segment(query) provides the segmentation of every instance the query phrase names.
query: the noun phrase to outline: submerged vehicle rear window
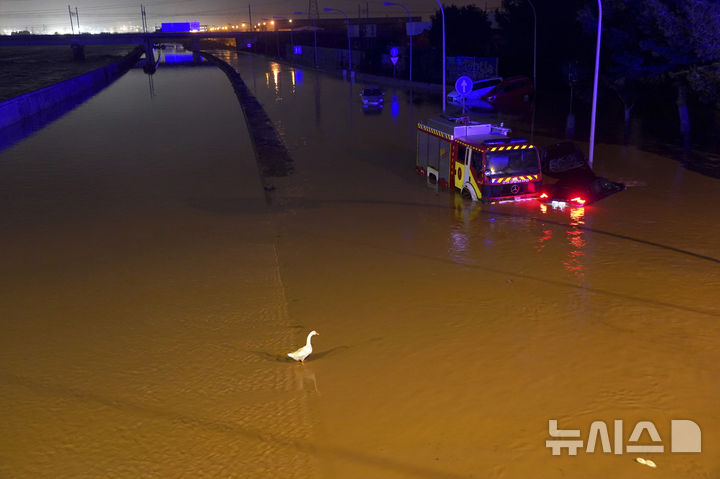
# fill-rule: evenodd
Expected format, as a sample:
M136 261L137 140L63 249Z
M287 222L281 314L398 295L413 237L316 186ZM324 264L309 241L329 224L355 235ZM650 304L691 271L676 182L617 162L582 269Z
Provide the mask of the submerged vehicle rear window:
M473 84L473 91L475 90L484 89L495 86L501 83L501 79L494 79L490 80L486 80L477 82Z

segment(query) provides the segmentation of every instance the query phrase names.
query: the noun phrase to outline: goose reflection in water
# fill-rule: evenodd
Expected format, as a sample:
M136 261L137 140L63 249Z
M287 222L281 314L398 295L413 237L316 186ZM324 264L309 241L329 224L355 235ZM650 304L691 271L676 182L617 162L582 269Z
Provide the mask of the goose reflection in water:
M293 368L295 384L297 390L309 392L320 393L318 387L318 383L315 372L313 371L311 366L306 365L304 368Z

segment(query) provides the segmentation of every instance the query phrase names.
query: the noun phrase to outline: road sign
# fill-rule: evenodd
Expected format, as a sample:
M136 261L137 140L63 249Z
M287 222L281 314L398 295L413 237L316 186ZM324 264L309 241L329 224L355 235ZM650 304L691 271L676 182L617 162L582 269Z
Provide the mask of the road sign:
M465 113L465 102L467 94L471 92L472 88L473 82L471 78L463 75L458 78L455 83L455 88L456 90L462 98L463 111L463 116Z
M398 48L394 47L393 46L390 50L390 58L393 65L396 65L398 60L398 55L399 53Z
M463 75L458 78L455 83L455 89L460 95L464 96L471 92L472 88L473 82L471 78Z

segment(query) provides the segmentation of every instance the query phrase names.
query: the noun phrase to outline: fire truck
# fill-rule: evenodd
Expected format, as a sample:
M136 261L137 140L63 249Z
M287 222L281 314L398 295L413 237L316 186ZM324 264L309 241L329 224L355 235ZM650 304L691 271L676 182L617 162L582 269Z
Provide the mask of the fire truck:
M464 197L486 202L514 201L538 197L542 180L540 158L536 148L524 139L511 137L511 130L502 125L484 124L470 120L466 117L450 118L439 116L418 123L417 136L417 154L416 165L418 172L427 178L428 184L458 189Z

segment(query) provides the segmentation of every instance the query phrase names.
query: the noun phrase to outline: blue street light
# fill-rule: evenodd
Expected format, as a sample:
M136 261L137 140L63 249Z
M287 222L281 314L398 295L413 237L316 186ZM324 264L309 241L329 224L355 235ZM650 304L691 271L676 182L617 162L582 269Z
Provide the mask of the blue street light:
M398 6L404 9L408 16L408 23L412 23L412 19L408 8L401 4L396 2L385 1L383 4L385 6ZM412 34L408 33L410 40L410 64L409 81L412 82L412 57L413 53L412 42Z
M346 19L347 28L348 50L348 73L352 72L351 51L349 23L349 18L347 14L343 11L338 9L332 8L324 8L324 11L328 12L331 11L335 11L340 13L344 15Z

